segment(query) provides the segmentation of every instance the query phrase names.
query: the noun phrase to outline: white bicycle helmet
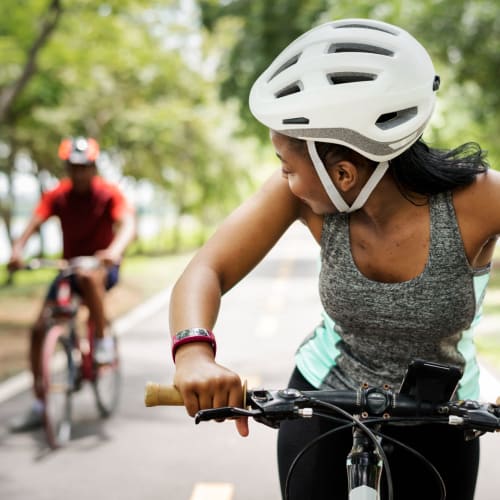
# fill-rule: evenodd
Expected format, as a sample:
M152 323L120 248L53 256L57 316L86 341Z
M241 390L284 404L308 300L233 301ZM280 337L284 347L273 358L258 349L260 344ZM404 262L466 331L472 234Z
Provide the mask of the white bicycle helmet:
M360 208L387 168L387 161L399 155L419 139L431 116L435 105L435 92L440 84L428 52L415 38L401 28L383 22L365 19L346 19L323 24L303 34L283 50L252 86L249 100L250 110L261 123L282 134L306 140L313 163L330 197L340 211L351 211ZM349 207L339 195L316 152L314 141L337 143L348 147L370 159L381 163L365 187L362 197Z

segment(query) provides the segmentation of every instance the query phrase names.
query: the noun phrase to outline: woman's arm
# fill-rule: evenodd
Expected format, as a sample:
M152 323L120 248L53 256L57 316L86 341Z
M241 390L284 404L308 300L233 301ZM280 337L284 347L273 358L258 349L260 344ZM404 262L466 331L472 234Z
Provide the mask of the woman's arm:
M172 335L184 329L199 327L211 330L216 322L222 296L252 270L274 245L292 223L301 216L301 202L291 194L286 182L277 171L263 186L259 191L231 214L221 225L213 236L196 254L174 286L170 304L170 328ZM192 415L202 408L241 404L241 381L236 374L215 363L214 354L209 343L196 342L180 346L176 352L176 372L174 381L183 396L188 413ZM242 434L246 433L245 429L239 429Z
M479 268L488 264L492 258L496 240L500 232L500 172L489 170L484 174L480 174L471 185L454 192L453 199L459 225L465 249L470 265L475 268Z

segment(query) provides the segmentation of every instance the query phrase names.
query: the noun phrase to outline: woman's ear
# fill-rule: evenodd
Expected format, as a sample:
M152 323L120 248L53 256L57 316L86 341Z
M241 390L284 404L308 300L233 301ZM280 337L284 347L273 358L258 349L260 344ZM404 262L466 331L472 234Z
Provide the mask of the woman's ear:
M346 193L352 189L357 185L359 177L359 173L357 167L352 163L343 159L342 161L337 162L329 169L332 180L335 184L337 188L341 193Z

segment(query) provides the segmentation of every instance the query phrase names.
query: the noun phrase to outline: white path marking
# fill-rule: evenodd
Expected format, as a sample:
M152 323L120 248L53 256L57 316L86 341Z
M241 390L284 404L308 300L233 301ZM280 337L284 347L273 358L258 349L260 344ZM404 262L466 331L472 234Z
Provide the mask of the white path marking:
M190 498L190 500L232 500L234 495L234 485L230 483L210 483L197 483L194 488Z

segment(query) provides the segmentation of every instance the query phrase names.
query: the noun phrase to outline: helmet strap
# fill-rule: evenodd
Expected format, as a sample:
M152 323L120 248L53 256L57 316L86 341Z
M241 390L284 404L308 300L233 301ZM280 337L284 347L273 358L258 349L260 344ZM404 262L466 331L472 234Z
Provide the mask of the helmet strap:
M307 140L306 142L309 154L315 169L326 192L336 209L340 212L344 212L349 213L359 209L365 204L368 198L383 176L389 167L389 163L386 161L379 163L361 190L356 199L351 206L347 204L335 186L327 171L326 167L317 152L315 141L311 141Z

